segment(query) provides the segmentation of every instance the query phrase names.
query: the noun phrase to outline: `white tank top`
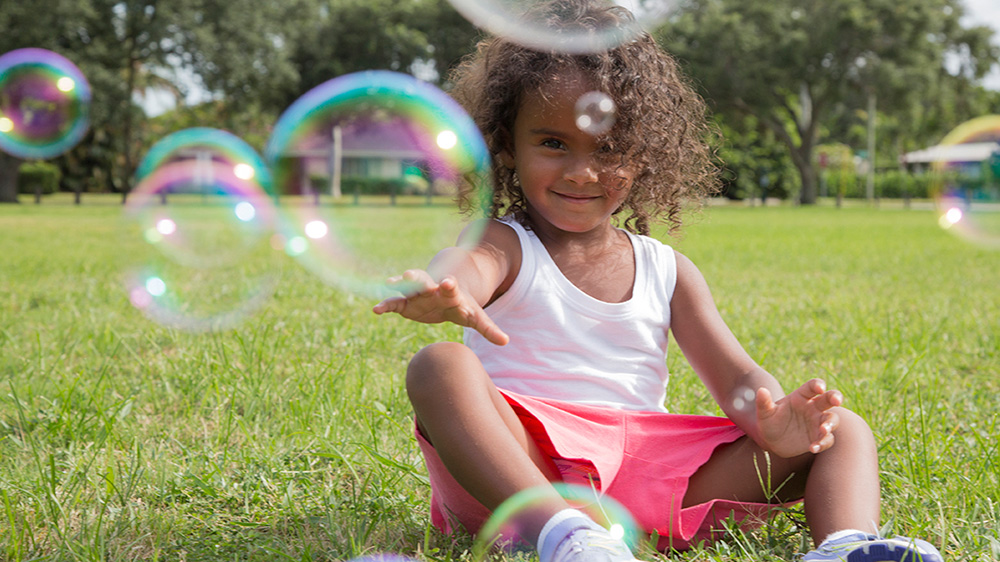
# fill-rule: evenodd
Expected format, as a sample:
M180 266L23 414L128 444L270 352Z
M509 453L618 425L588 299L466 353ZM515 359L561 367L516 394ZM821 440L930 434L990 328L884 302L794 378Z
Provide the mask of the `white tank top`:
M477 354L496 386L519 394L623 409L666 412L664 404L668 379L666 357L670 319L670 301L676 282L676 262L672 248L652 238L628 233L635 255L635 281L631 298L623 303L608 303L591 297L572 284L562 273L536 235L514 220L503 219L503 223L515 229L523 251L520 270L510 289L484 310L511 337L507 346L496 346L471 329L464 329L464 342Z

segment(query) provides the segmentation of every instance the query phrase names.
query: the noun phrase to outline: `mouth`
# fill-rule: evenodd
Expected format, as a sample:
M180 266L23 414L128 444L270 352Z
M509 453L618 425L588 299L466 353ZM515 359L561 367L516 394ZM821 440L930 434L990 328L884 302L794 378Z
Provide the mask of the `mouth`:
M565 193L553 192L556 196L565 201L572 204L584 204L599 199L599 196L595 196L579 194Z

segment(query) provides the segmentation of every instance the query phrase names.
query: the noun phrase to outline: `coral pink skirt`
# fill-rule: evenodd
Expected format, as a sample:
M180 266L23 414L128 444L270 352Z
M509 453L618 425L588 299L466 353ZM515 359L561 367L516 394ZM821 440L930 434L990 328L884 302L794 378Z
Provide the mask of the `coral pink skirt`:
M589 485L593 481L603 493L614 498L630 511L639 526L648 534L658 533L660 550L682 550L700 542L719 537L723 521L734 521L748 528L763 521L776 506L771 504L718 500L681 508L690 476L708 460L716 447L735 441L745 435L728 418L620 410L525 396L501 391L542 451L552 459L564 482ZM474 535L490 516L490 511L468 494L450 475L431 444L417 430L417 439L426 463L432 489L431 511L432 523L444 533L453 533L460 525Z

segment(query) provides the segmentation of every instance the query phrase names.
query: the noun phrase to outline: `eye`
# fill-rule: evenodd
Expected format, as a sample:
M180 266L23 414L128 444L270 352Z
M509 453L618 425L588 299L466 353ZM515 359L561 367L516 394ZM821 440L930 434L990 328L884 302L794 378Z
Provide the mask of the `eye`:
M553 138L546 138L540 142L540 145L547 148L556 149L561 149L565 148L565 144L561 140Z

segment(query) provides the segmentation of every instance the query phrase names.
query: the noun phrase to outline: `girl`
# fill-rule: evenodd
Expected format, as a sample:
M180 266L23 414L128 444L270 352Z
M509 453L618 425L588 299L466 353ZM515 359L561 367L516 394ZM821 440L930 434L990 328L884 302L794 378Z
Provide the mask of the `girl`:
M542 562L634 560L626 545L560 499L551 482L592 483L628 508L645 531L661 536L660 548L684 548L703 539L724 519L758 520L777 504L803 499L816 548L804 560L941 560L926 541L882 538L862 530L877 530L880 500L876 446L870 429L860 417L841 407L842 395L815 378L786 395L776 379L753 361L721 319L703 276L690 260L647 235L651 221L663 218L673 230L680 226L682 204L709 193L714 186L704 105L680 76L675 62L647 34L616 47L596 54L571 55L527 49L500 38L486 39L455 73L453 93L479 124L495 157L493 217L474 250L466 252L460 266L443 275L434 268L463 250L445 248L426 270L409 270L389 283L417 282L421 289L376 304L375 314L395 313L423 323L452 322L465 327L464 344L440 342L420 350L407 368L407 391L416 413L416 430L432 482L432 522L448 533L458 524L475 533L492 511L516 493L532 488L551 489L550 499L526 524ZM664 408L668 332L727 416L723 418L671 414ZM619 26L632 21L626 10L588 0L558 0L549 7L548 20L555 29ZM616 122L609 132L594 137L576 125L575 103L591 90L608 94L617 106ZM766 467L779 489L761 489L760 467Z

